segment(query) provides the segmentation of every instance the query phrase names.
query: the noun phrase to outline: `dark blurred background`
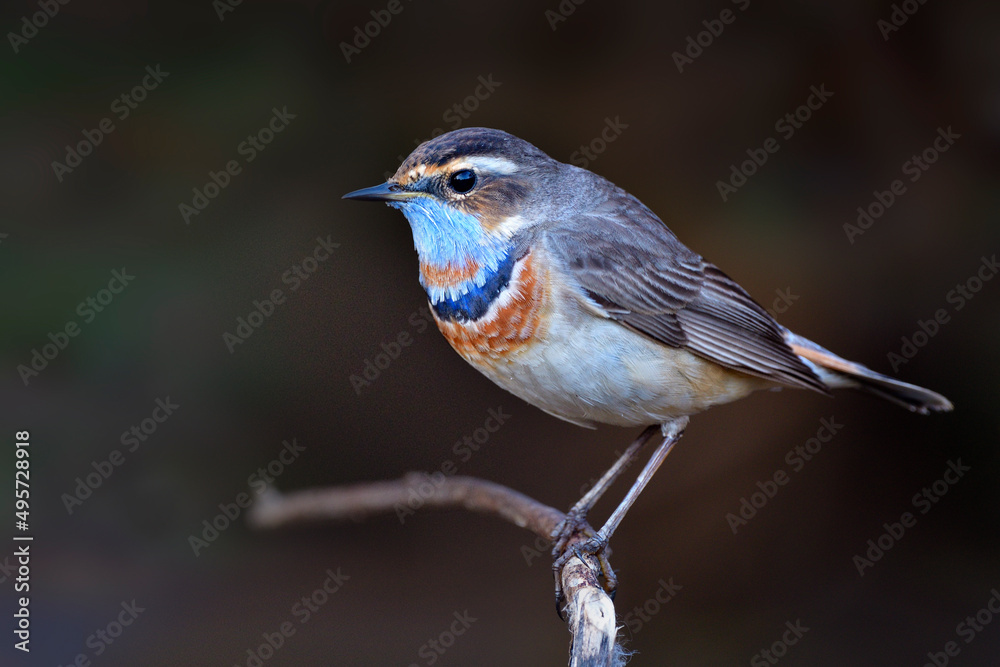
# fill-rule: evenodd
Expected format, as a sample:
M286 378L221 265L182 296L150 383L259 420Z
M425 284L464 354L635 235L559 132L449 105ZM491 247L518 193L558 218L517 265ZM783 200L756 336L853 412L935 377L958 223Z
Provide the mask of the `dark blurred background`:
M872 368L939 390L955 402L955 413L922 418L865 395L767 392L694 418L684 439L615 535L613 562L622 580L616 602L634 665L793 665L996 664L1000 648L1000 595L997 383L1000 282L990 261L999 252L1000 7L990 2L562 2L102 2L4 3L0 145L0 342L3 450L0 492L13 536L14 432L31 432L31 659L12 648L13 541L0 549L5 664L147 665L564 665L569 635L552 608L549 562L529 533L490 517L443 511L258 533L218 515L260 485L255 471L270 464L282 491L392 478L411 470L451 470L501 482L557 507L568 508L636 433L622 429L588 431L557 420L498 389L465 364L425 320L410 231L399 212L340 200L342 193L380 182L418 142L458 126L502 127L559 159L584 164L640 197L690 246L730 273L790 328ZM744 525L726 519L780 470L790 478ZM771 137L779 148L724 200L718 187ZM787 458L832 418L838 432L804 465ZM858 207L872 210L897 178L906 189L858 235ZM808 102L812 87L832 94L795 128L775 123ZM880 539L890 549L859 574L857 561ZM250 313L276 289L285 297L266 318ZM906 511L916 518L902 537L882 536ZM626 488L622 482L594 512L599 523ZM306 260L321 242L336 246L325 261ZM490 409L510 416L485 438ZM939 484L950 462L970 469ZM302 451L273 464L292 440Z

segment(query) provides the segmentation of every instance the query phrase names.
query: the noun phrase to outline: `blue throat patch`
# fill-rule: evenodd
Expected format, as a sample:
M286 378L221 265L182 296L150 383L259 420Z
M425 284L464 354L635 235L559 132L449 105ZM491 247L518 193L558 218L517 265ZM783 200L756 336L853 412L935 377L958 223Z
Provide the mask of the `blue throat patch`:
M456 298L449 298L436 302L432 302L432 306L440 319L448 321L475 321L481 318L489 309L491 305L509 285L516 259L510 253L503 260L495 271L485 274L485 282L480 286L475 283L471 283L469 291Z
M516 258L511 253L513 246L508 239L487 235L478 219L472 215L458 210L431 197L427 196L389 204L403 212L411 226L415 247L423 263L438 267L465 265L471 259L481 267L476 275L465 283L446 289L424 286L436 314L444 320L473 321L483 316L493 302L509 284Z

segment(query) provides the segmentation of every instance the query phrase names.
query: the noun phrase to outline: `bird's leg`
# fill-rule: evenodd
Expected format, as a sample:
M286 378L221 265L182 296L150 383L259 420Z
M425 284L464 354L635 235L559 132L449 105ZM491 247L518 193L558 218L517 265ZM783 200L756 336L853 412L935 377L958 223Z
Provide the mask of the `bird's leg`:
M583 534L591 538L595 533L586 521L586 517L590 510L626 468L633 463L642 448L655 433L659 426L653 425L644 430L606 472L568 512L565 519L557 525L552 534L553 545L552 554L557 557L563 554L570 539L575 535Z
M584 553L597 553L606 547L607 542L622 520L627 512L637 499L666 457L683 434L688 422L688 417L682 417L665 423L662 427L663 440L650 459L625 497L601 529L587 542L579 546ZM589 551L593 547L597 551Z
M614 465L582 499L571 509L566 518L554 531L553 538L556 543L553 549L554 562L553 569L556 574L556 587L557 609L560 602L561 592L559 572L568 560L575 555L583 560L585 554L596 557L610 592L614 592L617 582L607 558L607 545L610 538L624 517L683 433L688 423L688 417L682 417L663 424L647 428L632 444ZM663 440L650 459L625 497L600 530L594 532L585 519L586 513L614 480L637 456L640 449L655 433L658 428L662 429ZM570 542L575 535L583 535L586 539Z
M635 461L641 449L655 434L659 426L653 425L643 431L631 444L613 465L568 512L565 519L556 526L551 535L553 543L552 554L555 560L553 566L557 611L562 618L561 605L562 594L561 581L561 569L570 556L575 552L566 546L574 539L589 539L595 536L596 532L587 521L586 517L590 510L627 467ZM600 569L610 590L614 590L618 584L608 560L609 550L604 550L596 555Z

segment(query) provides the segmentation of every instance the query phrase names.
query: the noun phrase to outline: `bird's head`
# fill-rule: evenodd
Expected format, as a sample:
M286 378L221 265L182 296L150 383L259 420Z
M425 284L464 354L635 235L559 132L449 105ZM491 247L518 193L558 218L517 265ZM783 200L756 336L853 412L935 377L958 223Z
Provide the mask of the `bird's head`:
M534 222L529 214L540 177L560 165L529 143L502 131L484 128L465 128L441 135L418 146L400 166L394 175L385 183L343 195L348 199L384 201L403 212L411 226L416 248L423 263L443 268L492 263L505 253L514 235Z

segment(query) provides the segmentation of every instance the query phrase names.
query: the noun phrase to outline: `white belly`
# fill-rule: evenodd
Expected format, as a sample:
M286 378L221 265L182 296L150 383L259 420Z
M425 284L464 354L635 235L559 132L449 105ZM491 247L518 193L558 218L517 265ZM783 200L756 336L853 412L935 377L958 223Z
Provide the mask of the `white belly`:
M466 358L490 379L530 403L560 418L585 426L602 423L624 426L650 425L699 412L713 405L742 398L754 390L770 385L767 381L723 368L682 349L670 348L585 309L577 299L550 281L543 326L529 344L493 358Z

